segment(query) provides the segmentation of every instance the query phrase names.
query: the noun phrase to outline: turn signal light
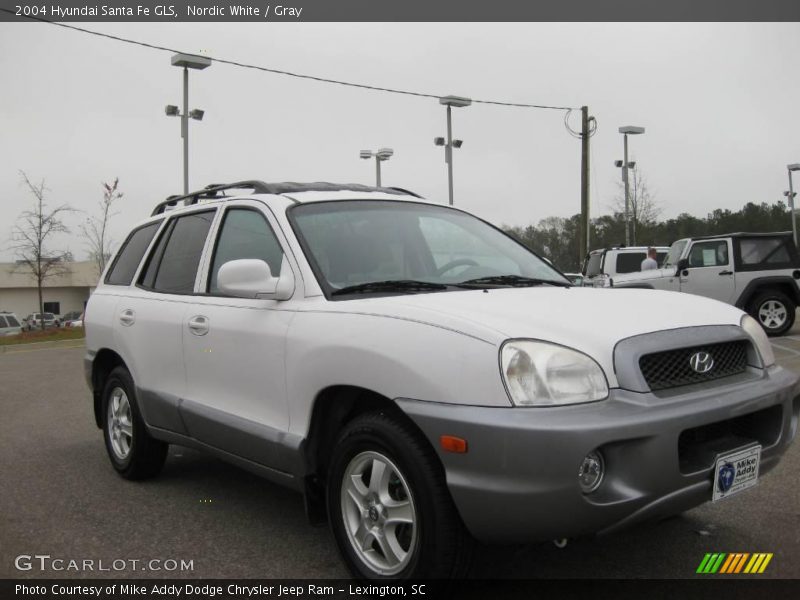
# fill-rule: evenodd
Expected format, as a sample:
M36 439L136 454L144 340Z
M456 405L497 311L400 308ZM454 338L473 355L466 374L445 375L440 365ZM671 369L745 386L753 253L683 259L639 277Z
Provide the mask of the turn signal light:
M446 435L442 435L440 438L440 444L443 450L455 453L466 453L468 448L467 442L465 439L454 436Z

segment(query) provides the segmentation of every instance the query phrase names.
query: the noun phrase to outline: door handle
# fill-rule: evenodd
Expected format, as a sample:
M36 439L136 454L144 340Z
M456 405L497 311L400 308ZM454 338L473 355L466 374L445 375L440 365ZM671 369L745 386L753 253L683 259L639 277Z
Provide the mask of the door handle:
M718 273L721 276L733 275L733 272L729 270L725 270Z
M209 330L209 322L208 318L202 315L196 315L198 316L191 317L188 322L188 326L190 330L193 334L198 336L202 336L207 334Z
M122 325L127 327L133 325L135 322L135 312L131 309L125 309L120 313L119 320Z

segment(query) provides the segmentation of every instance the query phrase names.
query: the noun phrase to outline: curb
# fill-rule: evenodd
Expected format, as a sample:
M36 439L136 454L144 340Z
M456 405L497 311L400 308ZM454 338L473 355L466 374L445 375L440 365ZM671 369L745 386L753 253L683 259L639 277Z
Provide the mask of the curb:
M9 354L26 351L40 350L54 348L72 348L85 347L85 338L77 338L76 339L49 341L6 345L0 346L0 354L8 353Z

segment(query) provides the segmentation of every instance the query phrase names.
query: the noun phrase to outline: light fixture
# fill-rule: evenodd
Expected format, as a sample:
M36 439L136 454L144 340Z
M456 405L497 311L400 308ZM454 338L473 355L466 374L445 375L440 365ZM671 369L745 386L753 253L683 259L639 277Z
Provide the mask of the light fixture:
M434 140L434 144L437 146L444 146L445 144L445 138L443 137L435 137Z
M178 116L179 114L179 110L177 106L173 105L167 105L165 108L165 114L168 116Z

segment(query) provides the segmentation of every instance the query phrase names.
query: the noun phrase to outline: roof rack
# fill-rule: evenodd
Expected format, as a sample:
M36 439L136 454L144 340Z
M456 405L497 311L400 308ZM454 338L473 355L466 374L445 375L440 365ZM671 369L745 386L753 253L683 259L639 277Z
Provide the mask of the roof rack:
M176 207L182 200L185 207L196 204L203 199L221 199L228 196L222 192L232 189L252 189L253 194L263 193L279 195L313 191L348 191L398 193L419 198L423 197L404 188L394 187L378 187L359 184L338 184L325 182L305 183L286 182L276 183L267 183L257 180L247 180L229 184L211 184L202 189L183 195L172 195L157 205L150 216L161 214L169 207Z

